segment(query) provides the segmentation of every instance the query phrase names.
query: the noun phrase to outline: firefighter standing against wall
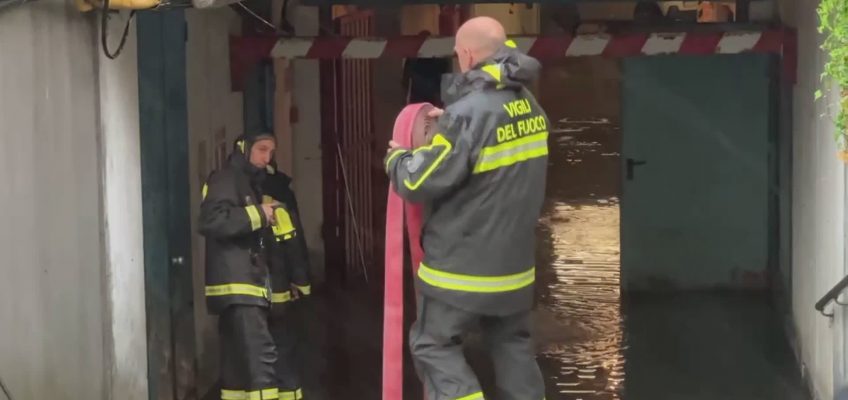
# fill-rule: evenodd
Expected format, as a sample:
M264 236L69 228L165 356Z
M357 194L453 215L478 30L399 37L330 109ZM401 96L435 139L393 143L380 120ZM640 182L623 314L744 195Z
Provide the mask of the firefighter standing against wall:
M219 327L221 342L221 400L249 399L270 400L279 399L279 388L274 369L278 357L268 326L268 314L271 300L268 263L269 257L268 246L274 239L271 227L275 221L274 210L279 204L262 204L263 195L262 187L275 147L275 137L265 134L247 134L238 140L236 147L223 168L212 173L203 189L203 198L200 215L200 231L206 238L206 296L208 309L219 316Z
M438 130L429 145L414 150L401 148L392 141L386 160L388 175L398 193L408 201L426 204L426 217L422 233L424 256L416 281L419 291L417 320L411 329L410 344L415 364L430 400L475 400L484 398L478 380L463 356L462 337L474 324L480 324L495 367L498 398L508 400L543 400L544 384L530 337L530 311L533 303L535 272L535 230L543 202L547 167L547 117L525 86L538 75L540 63L515 49L515 43L506 39L503 27L495 19L480 17L469 20L458 30L455 49L461 71L447 93L445 110L432 112L430 116L438 116Z
M291 178L276 168L276 164L272 161L267 168L267 176L264 183L264 193L263 204L280 204L275 209L275 223L273 227L274 241L271 245L271 282L272 292L271 296L272 306L270 320L270 330L276 346L278 354L276 369L281 400L301 400L303 396L295 352L296 336L292 324L296 322L288 315L290 303L311 294L307 248L300 219L295 195L290 186Z

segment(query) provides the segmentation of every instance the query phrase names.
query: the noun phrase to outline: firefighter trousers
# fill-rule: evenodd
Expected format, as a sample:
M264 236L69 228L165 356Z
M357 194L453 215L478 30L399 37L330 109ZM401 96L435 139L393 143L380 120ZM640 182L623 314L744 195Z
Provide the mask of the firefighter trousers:
M302 400L303 396L298 368L297 356L296 352L297 338L293 323L293 316L289 310L290 304L275 304L269 323L271 334L275 343L278 355L275 365L275 370L279 386L279 390L280 400Z
M268 326L268 308L246 305L233 305L226 308L219 317L219 330L221 342L221 400L249 399L254 400L279 400L279 391L274 369L274 365L277 360L277 353Z
M484 400L478 379L466 361L463 351L463 336L473 327L479 323L489 356L493 361L497 387L495 395L497 400L544 400L544 381L536 360L530 332L530 311L504 317L488 316L467 312L426 296L419 296L417 321L412 326L410 337L410 347L417 372L423 383L428 400Z

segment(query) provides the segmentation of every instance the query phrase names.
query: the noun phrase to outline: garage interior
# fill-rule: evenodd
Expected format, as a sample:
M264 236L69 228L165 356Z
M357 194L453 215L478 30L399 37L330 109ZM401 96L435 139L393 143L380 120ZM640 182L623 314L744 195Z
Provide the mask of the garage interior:
M784 216L776 189L789 182L777 166L787 148L778 133L782 62L774 55L740 54L736 55L665 55L626 58L594 56L543 60L544 71L534 91L552 123L547 199L539 227L536 333L549 399L804 399L808 398L783 326L786 311L780 294L785 288L778 261ZM314 297L299 304L290 316L300 333L306 399L380 397L383 226L387 185L381 164L394 120L410 94L402 59L270 59L266 48L251 47L237 38L265 37L258 21L229 9L139 20L139 29L157 30L163 43L181 18L188 22L188 41L179 48L138 47L167 61L139 69L140 77L162 83L141 94L142 107L165 97L169 87L183 88L185 113L166 110L159 126L143 127L143 170L149 178L182 171L189 189L184 218L195 222L202 183L210 171L222 164L235 136L248 129L271 129L278 136L280 168L294 177L317 284ZM752 6L748 22L732 22L742 16L729 6L704 17L687 2L662 2L659 16L629 3L609 3L577 9L543 5L499 4L399 6L391 9L361 9L351 6L277 8L266 15L278 25L288 22L300 36L386 37L423 34L449 36L462 20L479 14L499 18L511 35L583 35L664 29L727 30L762 29L773 22L769 13ZM217 395L217 323L204 312L202 238L190 233L191 275L148 261L148 339L157 391L189 393L208 400ZM163 165L153 154L178 136L180 122L188 133L181 148L186 161ZM469 353L483 381L492 387L485 358L472 335ZM421 391L410 365L405 365L406 399L420 398ZM153 215L155 199L146 198L146 216ZM163 238L188 234L173 227ZM174 244L150 242L147 251Z

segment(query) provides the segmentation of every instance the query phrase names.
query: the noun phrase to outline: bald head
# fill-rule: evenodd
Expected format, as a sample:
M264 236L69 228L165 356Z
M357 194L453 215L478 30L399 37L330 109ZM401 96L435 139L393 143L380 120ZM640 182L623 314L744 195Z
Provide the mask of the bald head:
M500 48L506 40L506 35L503 26L495 19L488 17L476 17L469 20L462 25L457 32L455 50L459 59L461 70L464 72L472 68L478 63L491 56Z

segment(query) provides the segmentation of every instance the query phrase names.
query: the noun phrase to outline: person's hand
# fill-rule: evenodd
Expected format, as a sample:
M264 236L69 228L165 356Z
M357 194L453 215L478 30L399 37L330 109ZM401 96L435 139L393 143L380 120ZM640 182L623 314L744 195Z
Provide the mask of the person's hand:
M437 118L441 116L444 112L444 110L440 108L434 107L433 109L428 112L427 116L431 118Z
M276 222L274 212L275 207L281 206L279 202L270 203L262 204L261 207L266 217L266 220L269 221L269 224L273 224Z
M299 288L294 284L293 283L289 286L291 286L292 300L297 300L301 297L301 293Z

